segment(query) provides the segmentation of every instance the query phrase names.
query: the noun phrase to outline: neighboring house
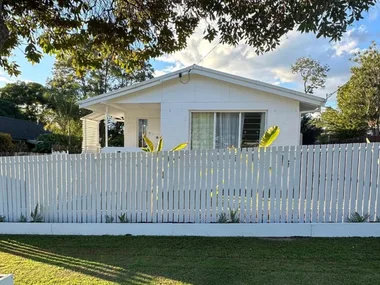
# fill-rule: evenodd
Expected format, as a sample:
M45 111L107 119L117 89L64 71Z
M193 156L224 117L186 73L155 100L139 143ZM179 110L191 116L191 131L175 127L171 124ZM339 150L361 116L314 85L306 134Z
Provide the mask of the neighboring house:
M39 124L35 122L30 121L11 118L0 116L0 132L10 134L12 138L13 143L17 144L24 143L27 147L29 152L33 148L37 142L37 137L42 134L49 133L48 131L44 130L43 124Z
M281 127L281 133L273 145L300 145L300 123L301 113L315 110L324 104L325 99L273 85L194 65L156 78L81 101L79 107L88 109L94 112L83 118L83 152L93 152L99 150L99 122L105 118L124 121L124 148L120 150L133 151L143 146L142 134L146 133L151 139L157 140L161 134L164 139L164 149L168 149L176 144L188 141L191 149L225 148L230 146L241 147L251 147L257 145L260 137L267 128L273 125ZM103 151L113 151L117 149L107 148Z

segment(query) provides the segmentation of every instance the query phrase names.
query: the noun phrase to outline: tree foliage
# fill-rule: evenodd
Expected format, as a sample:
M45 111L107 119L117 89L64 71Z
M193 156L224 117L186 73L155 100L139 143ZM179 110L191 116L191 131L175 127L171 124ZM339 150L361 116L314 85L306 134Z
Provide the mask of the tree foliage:
M206 1L176 0L123 1L119 0L51 0L47 1L37 0L0 0L0 65L10 74L19 75L18 63L8 59L16 47L23 47L27 59L33 63L39 62L43 53L55 54L59 60L68 55L73 59L72 63L81 73L90 67L99 69L106 58L127 71L138 69L148 60L166 53L170 53L183 49L186 45L187 40L202 20L207 23L204 29L204 37L210 41L218 37L221 43L236 45L242 40L253 47L259 53L274 49L279 43L281 37L293 30L316 33L316 37L327 37L333 40L338 40L346 30L347 26L362 18L362 14L375 4L377 0L327 0L299 1L277 0L247 1L228 1L210 0Z
M81 153L81 137L75 136L70 137L63 134L59 134L51 133L49 134L44 134L40 135L37 139L38 143L33 151L40 153L51 153L52 150L65 150L70 152L68 153Z
M0 132L0 153L2 152L6 152L6 153L15 151L14 150L14 145L13 145L11 136L9 134L3 133Z
M27 119L27 118L22 112L18 106L14 103L7 100L0 99L0 116L1 116L18 119Z
M5 109L4 113L9 114L5 116L23 119L27 119L33 121L40 121L43 111L46 106L46 100L44 96L45 92L45 87L40 84L33 82L26 83L22 81L18 81L15 83L7 83L4 87L0 89L0 100L6 101L6 106L0 106L0 110L4 108ZM10 113L14 111L14 114Z
M304 114L301 118L301 123L302 143L304 145L312 145L316 143L319 136L322 134L323 130L322 128L318 127L313 124L313 120L310 114Z
M324 127L327 133L338 138L351 138L365 135L371 129L375 135L379 134L380 108L380 52L375 43L373 44L366 51L357 53L353 60L357 65L351 68L351 77L349 81L337 91L337 110L330 108L323 112L320 119L316 122L318 126Z
M327 79L327 73L330 69L328 65L322 65L316 60L309 57L302 57L298 58L294 65L291 66L291 71L295 74L299 73L303 80L304 92L307 94L314 94L314 89L323 88L325 87L326 77Z

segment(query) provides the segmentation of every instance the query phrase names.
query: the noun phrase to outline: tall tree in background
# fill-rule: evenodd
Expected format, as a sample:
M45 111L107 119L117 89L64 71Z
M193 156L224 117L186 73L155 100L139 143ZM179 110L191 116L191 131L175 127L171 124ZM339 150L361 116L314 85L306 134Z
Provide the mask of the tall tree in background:
M50 118L48 128L54 132L76 137L81 136L81 123L79 118L85 115L87 111L79 109L78 101L89 97L98 95L123 87L152 78L153 76L153 67L148 63L144 63L141 69L134 71L128 72L116 65L109 59L104 59L101 68L88 70L84 72L77 72L72 64L73 58L67 56L63 60L58 59L54 65L53 78L48 80L48 84L50 97L49 101L54 107L48 117ZM109 146L120 146L123 141L123 122L109 122ZM100 135L102 139L102 144L104 144L104 120L100 124Z
M372 44L366 51L357 53L353 59L358 65L351 68L351 77L349 81L338 90L337 99L337 110L329 108L321 114L321 118L316 122L319 126L325 128L326 132L330 135L337 138L351 138L367 134L367 130L372 130L374 135L380 135L380 52L376 44Z
M317 61L309 57L301 57L296 60L295 64L292 65L291 68L292 73L301 75L303 82L304 92L307 94L313 94L314 90L320 88L325 88L325 84L329 67L328 65L322 65ZM306 145L314 144L319 136L322 132L322 129L316 126L312 123L312 119L311 114L303 114L301 118L301 123L302 143Z
M325 88L325 84L327 76L327 74L330 69L328 65L322 65L316 60L309 57L301 57L296 60L295 64L292 65L291 68L292 73L301 75L303 81L304 91L307 94L314 94L314 89Z
M140 69L128 72L112 62L110 58L103 59L100 67L96 69L89 69L79 73L73 66L73 58L69 56L66 56L62 59L57 59L54 65L53 76L49 83L64 88L67 84L69 88L75 88L75 92L78 100L84 99L88 97L96 96L123 87L128 86L134 83L144 81L153 77L154 71L150 63L145 62Z
M4 103L0 105L0 109L7 109L8 111L3 110L6 116L34 121L42 121L42 113L43 113L47 103L44 95L45 91L45 87L40 84L33 82L28 83L20 81L15 82L17 83L10 83L6 84L3 88L0 88L0 98ZM10 113L11 109L15 112L14 114Z
M43 53L54 54L59 60L68 55L73 58L72 65L81 73L91 68L100 69L104 59L108 59L128 72L142 68L146 61L166 53L171 53L185 48L188 39L201 22L207 23L204 29L204 37L210 41L216 38L222 43L232 45L244 42L255 48L256 52L260 53L275 49L279 44L282 37L292 30L315 33L317 37L325 37L335 40L339 40L349 25L362 18L362 14L376 4L377 0L328 0L299 1L277 0L247 1L230 1L210 0L206 1L178 0L125 1L103 0L51 0L47 1L25 0L0 0L0 65L10 74L16 75L20 73L17 63L9 59L16 46L24 49L26 58L33 63L39 62Z

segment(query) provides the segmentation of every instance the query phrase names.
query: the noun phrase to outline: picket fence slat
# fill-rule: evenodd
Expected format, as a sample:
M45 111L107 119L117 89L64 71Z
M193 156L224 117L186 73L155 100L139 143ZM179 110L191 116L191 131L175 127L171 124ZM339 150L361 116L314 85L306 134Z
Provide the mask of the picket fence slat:
M230 219L230 211L235 211L241 223L272 223L345 222L352 213L357 212L361 215L369 214L373 222L380 213L380 178L379 143L370 144L276 147L269 148L212 150L148 153L127 153L9 157L0 157L0 215L6 217L6 221L17 222L22 215L30 221L30 213L38 205L45 222L73 223L103 223L108 215L112 222L120 222L118 217L124 213L130 222L217 223L223 213Z

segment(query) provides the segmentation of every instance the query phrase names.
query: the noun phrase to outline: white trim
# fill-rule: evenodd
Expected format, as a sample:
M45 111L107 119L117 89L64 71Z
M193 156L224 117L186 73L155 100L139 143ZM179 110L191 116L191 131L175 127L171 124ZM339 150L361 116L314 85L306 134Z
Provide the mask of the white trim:
M104 122L105 126L105 147L108 147L108 105L106 105L105 120Z
M241 122L242 118L242 112L239 112L239 116L238 129L239 127L238 132L238 143L237 148L241 148L242 134L242 126Z
M326 101L325 99L314 95L307 94L293 90L246 78L194 65L152 79L113 91L83 100L79 102L79 106L82 108L88 107L97 103L101 103L107 101L155 86L172 79L179 78L179 74L191 70L191 73L219 80L262 91L307 103L319 106L323 105Z
M162 236L198 236L221 237L292 237L296 236L307 237L380 237L380 223L313 223L293 224L289 223L237 224L202 224L158 223L147 224L143 223L135 223L123 224L117 223L107 224L87 223L2 223L0 230L0 234L35 235L124 235L129 234L133 235Z
M13 279L13 275L11 274L5 274L7 275L0 274L0 285L13 285L14 283Z

